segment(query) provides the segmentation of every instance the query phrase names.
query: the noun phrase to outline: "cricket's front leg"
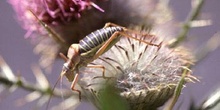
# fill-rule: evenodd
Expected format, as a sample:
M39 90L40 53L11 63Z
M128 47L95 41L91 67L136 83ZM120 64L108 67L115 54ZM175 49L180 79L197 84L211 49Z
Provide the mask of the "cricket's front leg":
M72 91L78 92L79 96L79 100L81 101L81 91L77 89L75 89L75 86L78 80L79 75L78 72L75 74L74 80L72 81L71 88Z

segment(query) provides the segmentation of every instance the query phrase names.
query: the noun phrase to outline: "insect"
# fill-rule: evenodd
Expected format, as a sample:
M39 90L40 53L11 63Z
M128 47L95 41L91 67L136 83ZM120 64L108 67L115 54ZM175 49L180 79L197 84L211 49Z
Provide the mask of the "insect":
M68 52L66 57L63 53L60 53L61 58L63 58L65 62L62 69L60 76L54 86L52 90L53 91L59 80L60 79L65 75L68 80L68 81L72 82L70 87L72 91L78 92L79 96L79 100L81 100L81 91L75 88L75 86L77 83L79 76L79 68L83 67L94 68L101 68L102 70L102 76L98 76L94 78L105 78L103 79L110 78L105 76L105 67L101 65L92 65L88 63L90 63L96 59L101 55L110 49L113 45L117 43L117 42L121 37L125 37L129 38L134 39L147 44L147 45L158 46L158 47L161 45L154 44L134 37L126 33L127 32L144 35L142 33L131 30L119 25L112 23L106 23L104 27L104 28L95 31L91 33L81 40L80 40L78 44L73 44L69 47ZM30 11L44 28L54 37L58 39L54 39L58 41L60 40L57 34L44 23L40 20L38 18L31 10ZM63 40L61 43L65 43ZM49 106L49 102L48 100L48 104Z
M98 78L101 77L105 79L109 77L105 77L105 67L101 65L94 65L88 64L91 62L96 59L101 55L104 53L114 45L122 36L125 37L131 38L145 43L149 45L155 46L159 46L160 45L153 44L139 39L129 35L125 32L135 32L126 28L113 23L106 23L104 27L104 28L95 31L88 35L79 42L79 44L73 44L69 47L67 55L67 58L64 54L60 53L60 55L65 61L61 74L61 77L65 75L67 79L72 82L71 87L72 90L78 92L79 94L79 98L81 101L81 94L80 90L76 89L75 86L78 80L79 76L79 68L83 67L83 66L91 68L101 68L102 70L102 76L98 76L94 78Z

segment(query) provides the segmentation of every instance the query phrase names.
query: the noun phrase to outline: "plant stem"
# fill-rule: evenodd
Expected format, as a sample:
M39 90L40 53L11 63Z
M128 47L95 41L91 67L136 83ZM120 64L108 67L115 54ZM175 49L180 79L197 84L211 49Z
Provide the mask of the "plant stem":
M54 89L56 90L52 91L51 88L45 89L46 88L41 88L38 86L34 84L32 84L29 82L24 81L19 79L19 77L16 81L12 81L7 78L6 78L2 76L0 76L0 83L8 86L17 86L25 90L30 91L37 91L44 95L49 95L51 94L56 97L69 97L73 95L78 95L76 94L70 93L70 92L63 94L63 93L61 94L60 90Z
M188 33L191 27L191 22L195 20L198 16L204 3L204 0L198 0L198 2L197 6L192 9L185 22L182 27L182 30L181 31L177 37L174 42L173 42L168 46L171 48L177 47L179 44L185 40Z

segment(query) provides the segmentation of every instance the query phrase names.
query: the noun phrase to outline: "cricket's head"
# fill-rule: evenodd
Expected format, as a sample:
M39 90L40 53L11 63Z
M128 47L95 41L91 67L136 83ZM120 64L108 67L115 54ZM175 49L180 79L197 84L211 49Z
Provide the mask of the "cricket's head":
M77 68L80 61L79 45L77 44L72 44L69 49L67 55L67 57L61 53L60 55L65 61L65 62L62 69L61 76L65 75L68 80L69 81L73 81L75 74L74 76L74 71L75 71L79 68Z

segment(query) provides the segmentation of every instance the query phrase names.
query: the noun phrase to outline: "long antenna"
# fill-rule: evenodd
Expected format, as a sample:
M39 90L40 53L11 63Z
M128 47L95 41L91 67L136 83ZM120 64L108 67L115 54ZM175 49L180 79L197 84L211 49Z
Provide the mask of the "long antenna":
M37 20L44 28L48 33L51 38L52 38L58 43L66 49L70 48L69 47L68 43L66 42L65 41L65 40L61 38L58 34L45 23L37 17L37 16L30 8L29 10L30 12Z
M46 110L48 110L49 106L49 104L51 100L53 93L53 92L55 89L55 88L60 80L60 78L61 80L63 76L62 71L59 77L56 82L51 91L52 91L52 92L49 97L48 104L47 102Z

